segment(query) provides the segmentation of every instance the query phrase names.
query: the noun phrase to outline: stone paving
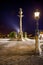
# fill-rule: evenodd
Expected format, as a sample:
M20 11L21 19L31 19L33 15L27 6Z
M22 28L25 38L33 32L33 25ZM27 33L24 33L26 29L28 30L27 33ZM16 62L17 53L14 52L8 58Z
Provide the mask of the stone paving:
M31 55L33 56L25 55L23 56L17 55L9 57L1 56L0 59L0 65L43 65L43 57L37 56Z

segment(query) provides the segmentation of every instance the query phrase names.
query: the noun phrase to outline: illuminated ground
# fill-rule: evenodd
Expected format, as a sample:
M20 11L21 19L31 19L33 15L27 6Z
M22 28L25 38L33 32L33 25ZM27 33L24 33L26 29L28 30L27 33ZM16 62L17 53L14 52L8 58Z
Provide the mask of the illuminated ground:
M10 54L23 54L26 53L24 54L29 53L32 51L33 52L35 48L35 45L32 40L30 41L31 40L26 41L28 40L18 41L10 41L6 40L6 42L4 38L3 41L0 39L0 46L1 52L0 50L1 53L0 54L2 55L4 51L4 55L9 53Z
M10 41L6 40L6 42L4 38L3 42L1 38L0 41L0 65L43 65L43 56L36 56L34 55L35 45L35 40L29 39L23 39L23 41Z
M26 53L24 54L28 53L36 51L35 50L35 39L30 39L26 38L24 39L23 37L22 41L9 41L9 39L0 39L0 45L1 53L3 50L6 55L7 52L10 53L9 51L10 51L14 54L22 54ZM40 41L40 45L43 44L43 41L41 39ZM2 52L1 54L3 54Z

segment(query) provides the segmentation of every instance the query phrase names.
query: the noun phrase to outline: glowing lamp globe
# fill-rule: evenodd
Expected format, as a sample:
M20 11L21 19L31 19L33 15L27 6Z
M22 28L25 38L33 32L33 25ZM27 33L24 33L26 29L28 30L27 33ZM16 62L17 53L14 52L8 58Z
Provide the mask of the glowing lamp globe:
M36 20L38 20L40 16L40 13L37 9L35 13L34 11L34 16Z

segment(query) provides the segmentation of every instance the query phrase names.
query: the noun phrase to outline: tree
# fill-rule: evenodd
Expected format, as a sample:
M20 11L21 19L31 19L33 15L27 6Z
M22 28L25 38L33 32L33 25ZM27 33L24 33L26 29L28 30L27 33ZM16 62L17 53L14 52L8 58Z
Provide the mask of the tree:
M16 32L11 32L9 35L10 38L16 38Z

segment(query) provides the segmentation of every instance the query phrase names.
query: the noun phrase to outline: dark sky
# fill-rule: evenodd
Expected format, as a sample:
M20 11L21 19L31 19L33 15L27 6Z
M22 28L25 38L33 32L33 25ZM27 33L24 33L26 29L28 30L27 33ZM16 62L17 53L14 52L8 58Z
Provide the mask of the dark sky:
M8 33L12 31L16 31L16 33L19 29L19 17L17 16L18 14L19 8L22 8L23 10L23 16L24 14L23 21L23 31L29 33L35 33L36 26L34 25L36 24L35 21L34 16L33 18L34 12L37 8L38 9L40 10L40 14L39 25L39 30L43 30L43 1L41 0L9 0L11 1L8 0L7 1L3 1L1 2L0 0L0 32L3 33Z

